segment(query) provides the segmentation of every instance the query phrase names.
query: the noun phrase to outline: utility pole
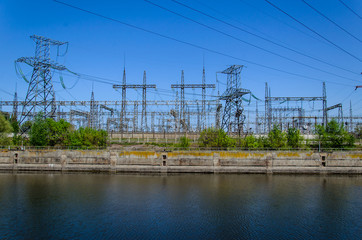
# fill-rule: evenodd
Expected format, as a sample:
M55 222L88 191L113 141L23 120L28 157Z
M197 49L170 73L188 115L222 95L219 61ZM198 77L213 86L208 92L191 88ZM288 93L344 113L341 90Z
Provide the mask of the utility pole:
M12 120L17 120L18 110L18 103L17 90L15 90L14 96L13 107L12 116Z
M90 110L89 123L89 127L95 129L99 128L98 127L98 106L95 102L94 94L93 89L92 89L90 105Z
M120 128L121 133L123 134L125 125L126 109L126 90L127 86L126 81L126 74L125 67L124 67L122 83L122 101L121 105Z
M350 119L349 128L349 132L353 132L352 119L353 115L352 114L352 104L350 100Z
M323 101L323 125L326 127L328 123L327 105L327 100L326 87L325 82L323 82L323 97L322 95Z

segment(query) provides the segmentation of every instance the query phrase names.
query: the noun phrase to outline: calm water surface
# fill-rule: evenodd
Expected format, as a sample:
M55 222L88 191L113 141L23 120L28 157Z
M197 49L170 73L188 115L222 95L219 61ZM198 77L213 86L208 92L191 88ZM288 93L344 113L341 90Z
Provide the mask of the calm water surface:
M174 175L162 176L140 175L32 174L0 174L0 239L362 239L362 177L333 176L231 175Z

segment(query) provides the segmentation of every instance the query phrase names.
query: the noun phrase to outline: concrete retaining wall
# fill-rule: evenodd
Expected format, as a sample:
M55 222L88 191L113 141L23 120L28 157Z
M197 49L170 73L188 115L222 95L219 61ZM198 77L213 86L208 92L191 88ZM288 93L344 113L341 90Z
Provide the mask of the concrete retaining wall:
M304 151L300 152L292 151L244 151L240 152L220 151L189 151L167 152L141 151L91 150L32 150L20 151L0 150L0 171L92 171L113 172L111 173L124 172L153 172L157 173L180 172L221 173L318 173L362 174L362 152L358 151L352 152L340 152L322 153L310 151Z

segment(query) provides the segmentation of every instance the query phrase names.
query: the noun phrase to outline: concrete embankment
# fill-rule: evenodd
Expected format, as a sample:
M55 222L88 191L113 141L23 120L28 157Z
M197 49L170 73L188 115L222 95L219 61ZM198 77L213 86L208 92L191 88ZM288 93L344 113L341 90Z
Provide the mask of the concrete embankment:
M173 152L139 151L95 150L34 150L16 151L4 149L0 151L0 171L11 171L15 172L20 171L48 171L71 172L101 172L120 173L125 172L148 173L279 173L327 174L362 174L362 152L358 151L328 152L298 151L243 151L239 152L225 151L181 151Z

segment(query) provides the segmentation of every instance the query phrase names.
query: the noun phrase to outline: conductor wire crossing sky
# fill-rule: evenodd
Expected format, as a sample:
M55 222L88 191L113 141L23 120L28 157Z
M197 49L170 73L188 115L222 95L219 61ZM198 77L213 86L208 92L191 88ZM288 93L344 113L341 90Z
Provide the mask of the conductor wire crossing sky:
M211 52L216 54L221 55L246 62L265 68L281 72L300 77L323 82L324 80L311 77L300 74L294 73L280 69L279 69L261 64L247 60L243 59L227 54L214 50L204 47L188 42L181 40L162 34L152 31L130 24L121 21L113 18L102 15L98 13L81 8L58 0L53 0L53 1L75 9L106 19L112 21L143 31L165 38L194 47ZM318 69L311 66L305 64L299 63L314 69ZM243 41L230 35L228 36L238 40ZM344 77L334 74L336 76L347 79L349 78ZM147 0L144 1L159 6ZM328 81L332 83L339 84L338 82ZM330 74L332 74L322 70L317 70ZM223 32L214 29L222 34ZM290 60L295 62L297 61L287 58ZM349 79L349 80L357 81L353 79ZM281 56L280 55L275 53L275 55ZM181 17L183 15L177 14ZM215 28L207 27L213 29ZM189 19L192 21L194 20ZM256 46L252 44L251 45ZM271 52L267 50L266 51Z
M3 0L0 4L0 29L2 36L0 43L4 48L0 57L0 63L3 67L0 73L0 99L12 101L16 79L18 79L18 99L24 98L29 84L15 75L14 62L17 58L34 56L34 42L28 37L34 35L43 36L56 40L69 42L69 47L66 57L56 50L51 52L51 59L60 63L73 72L82 73L77 75L66 73L52 72L54 85L61 99L73 99L68 93L81 101L89 101L93 82L95 99L99 100L120 101L121 95L112 88L112 84L122 84L123 68L127 73L127 84L137 84L142 82L142 73L146 70L149 82L157 85L157 96L161 95L167 100L176 100L170 86L179 81L182 69L185 73L185 84L201 83L203 66L206 73L206 83L215 84L215 73L223 70L234 64L246 66L241 73L242 87L251 90L259 99L263 99L266 81L270 87L273 96L322 96L322 82L326 82L328 106L352 101L352 107L362 99L359 89L355 94L350 94L353 89L362 82L361 62L319 36L305 26L313 30L345 50L359 59L362 57L361 46L362 35L361 18L362 2L358 0L341 1L337 0L314 1L310 0L267 0L304 24L302 25L273 7L266 0L228 0L224 1L192 0L144 0L124 1L48 0L40 2ZM220 95L225 91L226 76L219 75ZM19 64L28 79L33 70L23 64ZM186 92L188 99L200 96L201 90ZM136 91L129 91L128 99L138 98ZM207 97L214 99L216 94L207 91ZM127 54L127 66L125 66L124 54Z
M300 21L280 8L278 6L267 0L265 0L265 1L276 9L278 10L303 26L326 41L342 51L354 58L360 62L362 62L362 60L358 57L341 47L325 37L316 31L309 27L305 24Z

